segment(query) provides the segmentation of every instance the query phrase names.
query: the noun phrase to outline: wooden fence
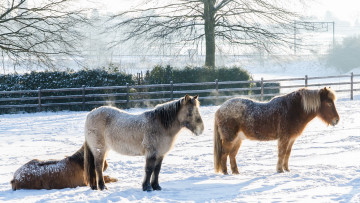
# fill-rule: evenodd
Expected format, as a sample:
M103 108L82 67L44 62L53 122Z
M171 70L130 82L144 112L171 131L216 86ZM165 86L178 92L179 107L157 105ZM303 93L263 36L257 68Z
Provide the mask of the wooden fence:
M106 105L110 103L113 105L121 104L128 108L131 103L143 104L148 102L159 103L171 100L184 96L186 94L194 95L208 92L210 96L200 97L200 100L222 100L241 95L239 92L247 92L246 97L254 97L260 100L278 95L280 93L266 93L266 90L281 90L281 94L297 88L305 87L324 86L337 87L336 92L349 93L349 98L353 100L355 92L360 91L360 74L351 74L347 75L343 75L319 77L308 77L308 76L296 78L278 79L264 80L266 79L247 81L225 81L221 82L217 80L213 82L192 83L164 84L149 85L119 86L95 87L66 88L56 89L45 89L39 88L35 90L9 91L0 91L0 109L35 108L39 111L43 111L44 107L65 106L81 106L83 111L87 105ZM281 86L272 86L268 87L264 84L278 82ZM8 104L16 102L23 102L28 101L33 102L30 104ZM332 82L311 82L318 80L328 80L332 78ZM237 85L241 86L241 84L247 84L248 88L233 87ZM111 91L111 93L105 93L99 94L93 92L100 91ZM209 88L193 90L197 86L207 87ZM158 95L158 98L154 99L150 98L151 95ZM232 88L221 88L227 85L232 85ZM57 97L56 93L66 94ZM181 86L182 90L173 90ZM55 102L66 99L66 102ZM260 87L257 87L253 84L260 84ZM284 83L292 83L289 85L284 85ZM226 96L220 93L228 93ZM117 98L113 99L109 102L109 98ZM333 83L334 79L339 81ZM157 89L156 91L151 91L151 89Z

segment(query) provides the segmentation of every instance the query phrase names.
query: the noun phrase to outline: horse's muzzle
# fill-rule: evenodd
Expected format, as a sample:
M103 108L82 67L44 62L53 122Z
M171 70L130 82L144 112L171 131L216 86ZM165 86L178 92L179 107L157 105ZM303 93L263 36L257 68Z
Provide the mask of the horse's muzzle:
M332 120L332 126L334 126L338 124L339 122L339 118L335 118L333 119Z
M204 129L204 125L202 125L195 128L197 129L194 131L195 136L196 135L197 136L203 133Z

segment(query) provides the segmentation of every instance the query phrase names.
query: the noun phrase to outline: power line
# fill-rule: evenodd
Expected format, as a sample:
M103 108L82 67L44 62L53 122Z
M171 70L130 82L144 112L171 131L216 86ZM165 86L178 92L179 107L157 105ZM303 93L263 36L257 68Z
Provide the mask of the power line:
M324 29L326 29L325 33L326 32L329 30L329 25L332 24L333 45L334 48L335 42L335 23L333 20L332 22L324 21L313 22L305 21L294 21L294 55L296 55L296 50L297 42L296 44L297 38L296 34L298 30L315 31L315 32Z

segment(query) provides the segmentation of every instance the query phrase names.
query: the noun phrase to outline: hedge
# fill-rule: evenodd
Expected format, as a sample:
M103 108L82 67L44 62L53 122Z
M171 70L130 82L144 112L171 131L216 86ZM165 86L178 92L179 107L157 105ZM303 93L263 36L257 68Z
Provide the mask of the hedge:
M18 74L0 75L0 91L25 90L35 90L40 87L44 89L73 88L78 88L85 84L86 87L109 86L122 86L128 83L132 85L136 84L138 79L132 75L119 72L117 69L109 70L101 69L103 70L83 70L76 72L35 72L27 73L22 75ZM217 68L197 67L186 67L181 69L168 66L155 66L151 71L147 71L142 81L143 84L169 84L171 80L174 83L188 83L211 82L218 78L218 82L225 81L247 81L252 79L249 73L240 67L221 67ZM49 107L43 110L50 110L55 111L62 110L90 110L97 105L86 105L86 109L78 106ZM207 89L215 89L214 85L203 86L185 87L174 87L173 91ZM133 96L129 99L143 99L170 98L170 95L164 95L138 96ZM236 85L220 85L218 89L235 88L246 88L251 87L251 84L238 84ZM81 95L81 92L62 92L60 93L42 93L42 96L59 96L72 94ZM162 88L153 88L151 89L131 89L130 92L163 91L168 91L168 89ZM250 91L234 92L221 92L218 96L234 94L248 94ZM25 101L21 102L6 102L6 104L12 104L16 105L21 104L36 104L37 101ZM82 99L65 99L61 100L56 100L56 103L70 102L80 102ZM104 91L100 90L98 91L91 91L92 94L104 94L114 92L111 90ZM104 100L125 99L123 98L96 98L92 101ZM214 92L210 93L201 93L199 97L214 96ZM212 100L202 101L202 104L215 104ZM24 108L19 110L29 111L36 111L36 109ZM21 95L4 95L6 97L23 96ZM123 106L119 105L120 108L132 107L134 106ZM35 93L26 96L37 97ZM184 95L175 95L176 98ZM1 112L6 113L12 109ZM5 102L0 102L0 104L5 104ZM44 101L47 102L55 102L53 101ZM19 111L18 109L13 111Z
M155 66L152 70L147 72L144 79L146 83L151 84L169 84L171 80L175 83L187 83L204 82L215 81L216 78L220 81L247 81L251 79L250 74L245 70L239 67L233 67L229 68L225 67L216 68L200 67L187 67L180 69L175 68L168 65L168 66L164 67L160 66Z
M280 93L280 89L279 88L275 89L265 89L267 87L279 87L280 85L280 83L276 82L273 82L269 83L265 83L263 84L264 88L264 94L278 94ZM261 90L254 90L253 89L252 94L261 94ZM269 100L274 97L271 96L264 96L263 99L265 100ZM261 87L261 83L259 82L257 82L256 85L256 87Z
M125 85L127 83L134 84L134 82L131 75L118 72L112 73L108 72L104 70L83 70L76 72L35 72L27 73L22 75L18 74L0 75L0 91L23 90L35 90L40 87L45 89L72 88L76 88L80 87L84 85L88 87L105 86Z
M131 85L135 84L132 75L118 72L110 72L103 70L82 70L77 72L34 72L23 74L24 75L18 74L0 75L0 91L31 90L37 90L39 87L43 89L74 88L78 88L85 84L86 87L107 86L121 86L127 83ZM96 105L87 105L85 109L80 106L67 106L47 107L42 110L49 110L53 111L66 110L90 110L98 106ZM54 92L42 93L42 97L49 96L82 95L81 91L73 91L71 92ZM0 102L0 104L12 105L31 104L37 104L37 101L31 100L33 101L22 101ZM33 108L25 108L21 109L1 109L2 113L16 112L20 111L33 112L38 109ZM81 102L83 99L57 99L59 100L45 101L45 103L52 103ZM96 90L98 91L91 91L92 94L99 94L110 93L111 91ZM21 97L24 95L18 94L12 95L3 95L3 98ZM90 99L89 97L88 101L110 100L108 98L98 98ZM37 93L31 93L25 96L28 97L37 97Z
M217 78L219 82L224 81L247 81L251 79L250 74L245 70L239 67L233 67L229 68L225 67L212 68L206 67L187 67L180 69L169 66L162 67L164 66L155 66L151 71L147 71L145 75L144 82L147 84L169 84L171 80L174 83L191 83L210 82L214 82ZM215 89L215 85L201 85L203 86L183 87L174 87L174 91L189 90ZM250 87L250 84L239 84L237 85L222 85L218 88L241 88ZM215 96L215 91L210 93L199 93L200 98L208 96ZM211 104L219 104L210 100L206 100L201 103L206 105ZM218 94L218 96L225 95L234 94L234 93L225 92ZM153 88L157 91L162 91L167 90L164 88ZM248 91L244 91L242 92L237 92L236 94L248 94ZM170 95L163 94L162 97L170 97ZM154 98L152 95L148 98Z

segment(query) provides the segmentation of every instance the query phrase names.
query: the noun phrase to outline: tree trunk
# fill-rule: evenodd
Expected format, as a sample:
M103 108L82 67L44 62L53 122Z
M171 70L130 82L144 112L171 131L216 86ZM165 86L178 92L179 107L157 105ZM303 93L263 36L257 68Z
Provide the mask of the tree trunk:
M215 67L215 16L214 18L215 12L214 6L215 4L215 0L204 0L204 11L205 31L206 52L205 66L210 67Z

